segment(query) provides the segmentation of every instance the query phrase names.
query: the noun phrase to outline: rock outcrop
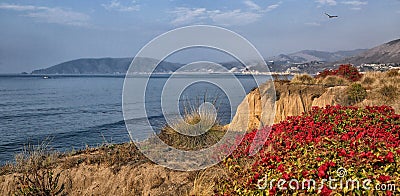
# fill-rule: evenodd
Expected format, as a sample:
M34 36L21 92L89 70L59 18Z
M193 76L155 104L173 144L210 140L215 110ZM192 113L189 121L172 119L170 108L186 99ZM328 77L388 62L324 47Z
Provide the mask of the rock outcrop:
M245 98L238 107L235 115L231 123L227 125L227 129L235 131L251 130L260 128L263 125L272 124L274 120L275 112L274 114L275 94L275 90L274 86L272 82L268 82L263 84L258 88L253 89Z
M286 119L289 116L296 116L308 111L314 106L323 107L327 105L334 105L338 103L340 99L339 94L347 87L341 86L327 88L322 85L316 85L296 84L276 82L271 87L272 83L262 85L249 93L238 107L237 111L229 127L232 130L244 130L249 131L260 128L264 126L279 122ZM275 89L275 93L270 91Z
M322 96L322 94L326 92L326 90L323 86L319 85L304 85L300 84L280 83L276 83L275 88L276 88L277 100L275 106L276 113L274 122L276 123L282 121L288 116L294 116L302 114L304 112L308 111L312 108L314 100Z

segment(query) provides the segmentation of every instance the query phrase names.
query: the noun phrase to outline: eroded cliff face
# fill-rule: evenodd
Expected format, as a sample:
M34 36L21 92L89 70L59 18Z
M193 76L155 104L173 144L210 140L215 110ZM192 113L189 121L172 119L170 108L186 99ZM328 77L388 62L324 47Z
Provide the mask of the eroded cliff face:
M277 123L285 119L289 116L296 116L308 111L314 106L323 107L327 105L334 105L338 103L340 93L347 87L342 86L328 88L321 85L314 85L296 84L275 82L272 88L270 84L265 84L250 92L245 98L239 106L235 115L230 125L230 130L244 130L249 131L260 128L266 125L272 125L272 123ZM272 98L273 94L270 90L275 90L276 98Z
M276 123L282 121L288 116L295 116L300 115L304 112L308 111L312 108L314 100L322 96L326 91L324 87L320 85L307 85L284 83L276 83L275 87L276 87L277 100L275 105L276 113L274 122Z
M247 131L262 127L262 125L272 124L274 120L274 110L275 96L273 96L275 93L275 89L273 83L269 82L270 83L263 83L260 87L253 90L248 94L238 107L234 117L231 123L225 127L228 129L235 131L241 131L245 130Z

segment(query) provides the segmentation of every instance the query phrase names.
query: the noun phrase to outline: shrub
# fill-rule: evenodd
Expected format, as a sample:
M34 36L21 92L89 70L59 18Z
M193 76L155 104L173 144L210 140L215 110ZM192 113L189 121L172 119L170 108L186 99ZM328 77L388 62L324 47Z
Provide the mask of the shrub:
M326 106L325 109L317 107L301 116L294 116L273 126L270 134L262 149L254 157L248 154L250 147L257 132L256 131L246 134L240 145L229 157L225 159L222 165L226 166L229 176L220 180L216 188L216 195L342 195L393 195L391 191L381 192L374 189L375 185L386 183L400 187L400 174L398 165L400 164L400 115L396 114L393 109L387 106L377 106L364 108L337 106ZM317 183L315 188L307 189L292 189L288 184L289 179L297 179L299 183L312 179ZM370 180L369 189L358 189L346 188L346 181L350 179L359 179L361 184L363 180ZM336 180L336 189L330 189L328 182L324 181L330 177L345 182L342 188ZM281 179L286 180L284 186L286 190L278 188L277 182ZM262 185L266 185L265 189L259 189ZM339 176L339 171L348 171L343 173ZM321 191L317 187L323 184ZM309 184L305 188L313 186Z
M59 185L59 179L61 172L54 175L52 171L48 169L45 169L40 171L34 171L31 173L23 173L22 176L19 176L17 182L17 190L15 195L41 195L45 196L50 195L59 195L63 194L64 188L64 184Z
M338 69L334 70L325 70L317 75L316 78L324 78L328 76L337 76L342 77L354 82L354 81L358 81L360 80L362 76L359 72L357 68L352 66L351 64L341 64Z
M362 76L359 72L358 69L350 64L346 64L344 65L340 65L340 66L337 71L336 75L341 76L351 81L358 81L360 80Z
M15 161L14 170L15 172L24 173L28 173L45 168L47 168L53 164L59 156L59 153L56 152L50 149L50 144L51 138L47 138L39 144L35 145L31 144L26 145L21 153L16 154L15 157Z
M292 80L290 81L291 83L300 84L313 84L315 83L315 79L311 76L307 74L296 74Z
M350 82L346 79L338 76L326 76L328 77L321 79L323 80L320 80L322 84L329 87L338 86L348 85L349 83Z
M347 95L348 105L352 105L356 103L358 103L362 101L366 98L367 94L366 90L361 84L355 83L348 87L347 91Z
M58 173L54 174L53 170L49 167L56 162L55 161L58 156L58 154L54 152L49 149L49 145L50 141L47 139L40 144L36 145L26 145L22 153L15 155L15 172L22 173L17 176L16 186L16 190L15 195L58 195L63 194L64 188L64 183L59 182L59 178L62 171Z
M377 79L370 77L367 76L363 77L361 84L362 83L364 85L372 85L376 80Z
M385 85L379 89L378 92L384 97L384 101L391 101L395 100L398 95L398 88L396 86L390 85Z

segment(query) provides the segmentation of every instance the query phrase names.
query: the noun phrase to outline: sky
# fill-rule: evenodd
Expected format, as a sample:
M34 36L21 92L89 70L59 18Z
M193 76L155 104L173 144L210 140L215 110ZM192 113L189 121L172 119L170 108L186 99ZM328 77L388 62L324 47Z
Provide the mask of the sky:
M44 68L66 61L81 58L120 57L133 57L148 42L157 36L170 30L183 26L199 24L220 26L240 34L252 43L264 57L291 53L306 49L328 51L349 50L363 48L370 48L392 40L400 38L400 0L302 0L241 0L237 1L229 0L139 0L130 1L116 0L101 0L93 1L71 0L0 0L0 73L11 73L30 72L35 69ZM324 13L340 16L330 20Z

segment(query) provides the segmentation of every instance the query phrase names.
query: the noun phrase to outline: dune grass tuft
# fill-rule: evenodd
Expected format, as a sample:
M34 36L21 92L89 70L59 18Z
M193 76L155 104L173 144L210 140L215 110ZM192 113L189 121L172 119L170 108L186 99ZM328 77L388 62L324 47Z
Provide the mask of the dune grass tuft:
M322 84L329 87L340 86L345 86L350 84L351 82L343 77L330 75L331 76L327 76L324 78L318 78L317 83Z
M397 98L398 94L398 88L395 86L391 84L389 85L385 85L381 87L378 91L383 97L386 101L390 102L395 100Z
M56 173L52 167L52 166L59 157L59 153L54 151L49 148L50 140L46 138L41 144L35 145L30 144L24 147L23 151L15 156L15 164L13 170L18 173L19 173L16 177L16 188L15 195L62 195L64 191L65 184L59 181L60 176L62 171Z
M159 138L169 145L179 149L186 150L197 150L209 147L216 143L224 136L225 132L224 127L221 125L214 112L207 110L200 110L199 108L202 104L206 103L210 103L218 110L217 103L218 98L215 98L213 101L209 102L206 94L201 101L198 97L194 104L187 101L183 103L184 110L183 117L183 121L177 121L170 125L166 125L162 128L160 133L158 134ZM205 127L209 127L208 131L203 131L199 133L199 128L203 128ZM194 135L187 135L182 133L194 133Z
M311 76L307 74L296 74L290 82L296 84L315 84L316 82L315 78L314 78Z

